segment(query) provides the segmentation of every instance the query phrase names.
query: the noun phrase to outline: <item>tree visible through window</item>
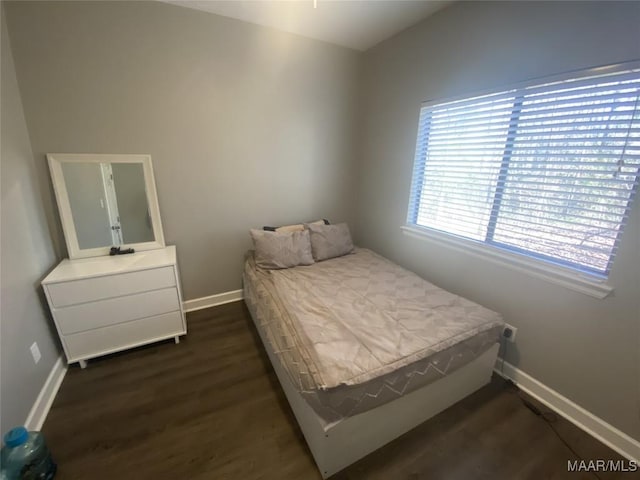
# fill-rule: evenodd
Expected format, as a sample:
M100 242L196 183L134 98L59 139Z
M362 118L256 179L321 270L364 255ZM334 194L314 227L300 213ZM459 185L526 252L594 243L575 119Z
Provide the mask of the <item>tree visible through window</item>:
M608 275L637 188L640 168L640 69L596 75L582 76L560 82L540 83L463 100L423 106L421 111L408 219L410 225L438 230L600 276Z

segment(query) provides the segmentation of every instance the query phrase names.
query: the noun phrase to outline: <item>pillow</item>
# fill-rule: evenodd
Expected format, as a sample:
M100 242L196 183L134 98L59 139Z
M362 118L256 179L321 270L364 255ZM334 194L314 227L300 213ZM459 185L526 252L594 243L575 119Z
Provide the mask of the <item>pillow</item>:
M300 265L310 265L314 263L312 255L309 232L305 230L301 231L285 232L273 232L254 229L250 229L250 233L253 241L255 252L255 261L257 266L267 269L280 269L294 267Z
M345 255L353 251L353 245L349 229L346 223L332 225L327 225L307 224L310 235L311 246L313 257L316 261L324 260Z
M290 232L301 231L305 230L304 225L305 224L294 224L292 225L288 225L277 227L273 227L265 226L264 225L263 230L267 231L280 232Z
M291 225L287 225L278 227L266 226L263 227L263 230L268 231L286 232L297 231L301 231L305 229L305 224L295 224ZM311 224L326 225L330 225L329 221L325 219L322 219L317 221L309 223Z

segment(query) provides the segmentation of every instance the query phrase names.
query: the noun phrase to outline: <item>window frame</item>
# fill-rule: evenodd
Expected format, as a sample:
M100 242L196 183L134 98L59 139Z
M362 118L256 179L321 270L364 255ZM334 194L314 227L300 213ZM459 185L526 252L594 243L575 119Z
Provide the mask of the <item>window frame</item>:
M504 183L505 158L509 156L505 153L502 159L489 221L487 225L488 232L484 241L474 239L417 224L417 208L412 203L415 165L416 161L413 157L410 180L408 209L405 226L400 227L403 233L411 237L425 240L488 260L521 272L596 298L603 299L613 292L613 287L608 283L612 266L611 259L605 274L582 270L562 260L495 242L491 233L492 220L495 229L495 221L500 206L499 189ZM614 73L640 68L640 60L570 71L554 75L537 77L514 84L462 94L451 98L432 100L422 102L419 109L416 148L420 141L421 123L421 113L424 108L505 92L590 76ZM637 199L640 188L637 182L631 195L627 210L628 224L636 207ZM509 125L508 135L512 135L513 117ZM513 112L517 110L518 95L515 97Z

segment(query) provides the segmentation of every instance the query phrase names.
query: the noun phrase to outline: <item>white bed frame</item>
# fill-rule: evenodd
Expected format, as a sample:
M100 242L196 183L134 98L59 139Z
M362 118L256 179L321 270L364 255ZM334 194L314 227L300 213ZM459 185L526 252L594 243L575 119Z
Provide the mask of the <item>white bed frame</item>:
M471 362L448 375L415 391L376 408L343 420L325 430L325 423L308 404L296 389L278 359L272 351L256 318L249 308L265 349L322 476L324 480L415 427L487 384L490 380L499 349L498 344Z

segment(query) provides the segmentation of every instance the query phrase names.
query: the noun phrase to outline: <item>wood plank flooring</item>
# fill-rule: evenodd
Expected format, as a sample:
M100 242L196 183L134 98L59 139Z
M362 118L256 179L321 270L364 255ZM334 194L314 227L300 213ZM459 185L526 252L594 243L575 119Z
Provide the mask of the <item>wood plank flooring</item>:
M86 370L71 366L42 430L59 466L57 479L123 480L128 479L181 479L254 480L321 479L243 303L237 302L188 314L188 334L178 346L169 341L90 361ZM591 473L567 473L567 460L576 458L547 424L523 405L516 391L497 378L491 384L383 448L334 476L336 480L375 479L595 479ZM618 459L622 458L563 419L554 422L554 427L584 459ZM630 479L632 474L604 474L599 474L602 479Z

